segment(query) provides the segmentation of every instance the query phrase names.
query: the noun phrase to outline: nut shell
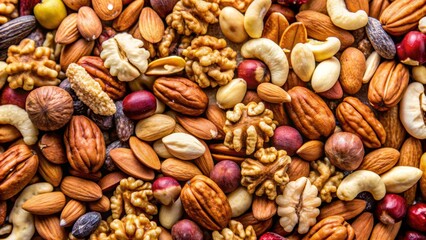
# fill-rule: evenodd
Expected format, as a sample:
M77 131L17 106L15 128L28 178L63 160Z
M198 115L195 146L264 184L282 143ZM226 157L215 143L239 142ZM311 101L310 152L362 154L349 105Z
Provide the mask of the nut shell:
M54 86L45 86L38 88L31 91L27 98L26 103L26 110L31 120L38 129L46 131L51 131L56 130L64 126L71 119L73 112L73 100L70 94L62 88Z

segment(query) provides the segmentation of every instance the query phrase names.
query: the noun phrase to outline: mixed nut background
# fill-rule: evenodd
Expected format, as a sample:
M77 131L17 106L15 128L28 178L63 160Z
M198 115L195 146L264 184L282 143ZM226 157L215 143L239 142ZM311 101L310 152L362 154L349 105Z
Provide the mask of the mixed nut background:
M227 240L332 239L426 239L426 157L423 144L426 134L424 85L426 81L426 0L91 0L0 0L0 180L0 240L48 239L134 240L201 239Z

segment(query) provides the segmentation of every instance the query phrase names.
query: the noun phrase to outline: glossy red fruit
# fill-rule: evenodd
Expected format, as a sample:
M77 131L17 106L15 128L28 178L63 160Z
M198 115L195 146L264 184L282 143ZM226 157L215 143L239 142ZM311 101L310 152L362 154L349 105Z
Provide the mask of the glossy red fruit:
M383 223L386 224L394 224L402 220L405 216L407 212L407 206L406 201L402 196L395 194L387 194L377 205L375 213L377 218Z
M262 61L253 59L246 59L248 60L243 60L239 65L237 69L237 71L238 77L243 79L246 81L248 90L249 89L256 89L259 84L265 82L269 82L270 80L270 73L267 67Z
M263 234L259 239L260 240L287 240L287 238L281 236L275 233L271 232L267 232Z
M412 31L407 33L403 39L401 43L397 44L396 48L399 59L404 63L408 65L417 66L426 63L426 35L421 32L417 31Z
M123 111L125 115L129 118L133 120L138 120L146 118L154 114L156 110L156 99L154 95L150 92L145 90L139 90L141 91L136 91L129 94L123 99Z
M152 187L153 195L155 199L156 199L164 205L169 205L171 204L178 199L179 196L181 191L181 187L177 180L171 177L159 177L153 182Z
M416 203L408 208L407 217L407 222L410 227L414 229L419 231L426 232L426 203Z
M16 105L24 109L25 109L26 98L30 92L22 89L21 88L13 89L8 86L5 86L1 92L0 95L0 105L11 104Z

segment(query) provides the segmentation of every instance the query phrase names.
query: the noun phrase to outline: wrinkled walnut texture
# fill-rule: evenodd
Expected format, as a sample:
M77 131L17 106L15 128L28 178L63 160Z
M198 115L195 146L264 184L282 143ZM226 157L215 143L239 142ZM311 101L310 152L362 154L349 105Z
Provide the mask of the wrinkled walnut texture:
M244 230L244 226L239 222L234 220L231 220L228 228L224 228L221 232L215 231L213 232L212 236L213 240L255 240L257 239L256 234L252 226L251 225L247 226Z
M328 158L323 159L325 160L319 160L311 162L310 165L312 170L309 175L309 179L313 185L317 187L320 192L320 196L321 200L329 203L333 200L331 199L336 196L337 189L341 182L344 176L342 172L336 171L335 167L330 162Z
M17 7L18 5L18 0L0 0L0 24L3 24L14 18L18 17L19 15Z

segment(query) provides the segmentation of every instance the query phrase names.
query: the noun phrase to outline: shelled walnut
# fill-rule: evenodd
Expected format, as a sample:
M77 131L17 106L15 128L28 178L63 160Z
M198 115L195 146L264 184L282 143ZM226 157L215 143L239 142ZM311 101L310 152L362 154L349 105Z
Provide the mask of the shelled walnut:
M173 12L166 17L166 21L169 26L177 30L178 34L189 36L193 33L200 35L206 34L209 24L213 24L218 22L218 17L220 13L219 0L182 0L177 2L173 9Z
M186 62L186 67L185 69L188 76L192 81L197 82L200 87L205 88L210 86L215 87L218 85L223 86L233 79L236 66L236 59L237 53L232 48L228 47L225 39L219 39L212 36L206 35L195 38L191 41L191 45L182 52L182 54L185 58Z
M129 214L121 219L116 219L110 222L102 221L100 225L92 235L91 233L90 240L128 240L132 239L137 240L147 239L154 240L158 239L161 232L161 228L157 226L157 225L154 221L150 221L144 214L137 215Z
M35 42L30 39L23 39L18 46L14 45L10 46L8 50L8 57L6 61L8 64L5 70L9 76L7 79L10 87L15 89L21 87L25 90L29 91L35 87L46 86L52 86L60 84L60 80L57 78L61 67L51 58L51 49L47 47L36 47Z
M232 7L238 10L243 13L247 10L248 6L254 1L252 0L221 0L220 3L220 5L221 9L228 6Z
M261 147L254 155L257 160L255 160L248 158L241 164L241 176L242 174L241 184L247 187L250 194L254 193L258 196L267 195L270 200L274 200L277 195L277 188L279 188L282 192L289 180L289 176L287 174L287 170L291 161L291 159L284 150L277 150L273 147L265 149Z
M19 15L17 7L18 5L18 0L0 0L0 24L3 24L14 18L18 17Z
M264 142L269 142L269 138L273 136L275 128L278 124L278 122L274 120L273 112L265 107L263 102L255 103L257 102L251 102L246 105L239 103L235 105L234 110L227 111L226 116L226 120L224 128L225 136L224 144L225 146L238 152L244 148L247 155L251 154L257 149L263 148Z
M297 180L289 182L286 186L282 195L280 195L275 199L278 206L277 214L281 217L279 222L286 232L291 232L298 224L297 232L300 234L304 234L308 232L310 227L316 223L316 218L320 212L318 208L321 204L321 199L317 197L318 191L316 187L312 185L306 177L302 177Z
M184 49L185 49L190 46L193 36L181 36L176 33L176 30L170 27L167 27L165 31L162 39L158 46L157 54L160 58L169 56L170 55L181 55Z
M119 185L114 192L113 196L111 198L111 206L112 218L116 219L120 218L123 212L128 215L133 214L137 215L144 214L149 218L157 214L158 210L156 205L151 202L153 199L152 184L149 182L144 182L141 180L137 180L131 177L121 180Z
M309 179L313 185L317 187L320 192L320 196L321 200L329 203L333 200L331 199L336 196L337 189L344 176L342 172L336 171L335 166L333 166L328 158L324 158L324 160L319 160L311 162L310 164L313 171L310 170Z
M251 225L247 226L244 230L244 226L239 222L234 220L231 220L228 227L221 230L221 232L215 231L213 232L212 236L213 240L255 240L257 239L256 234L252 226Z

